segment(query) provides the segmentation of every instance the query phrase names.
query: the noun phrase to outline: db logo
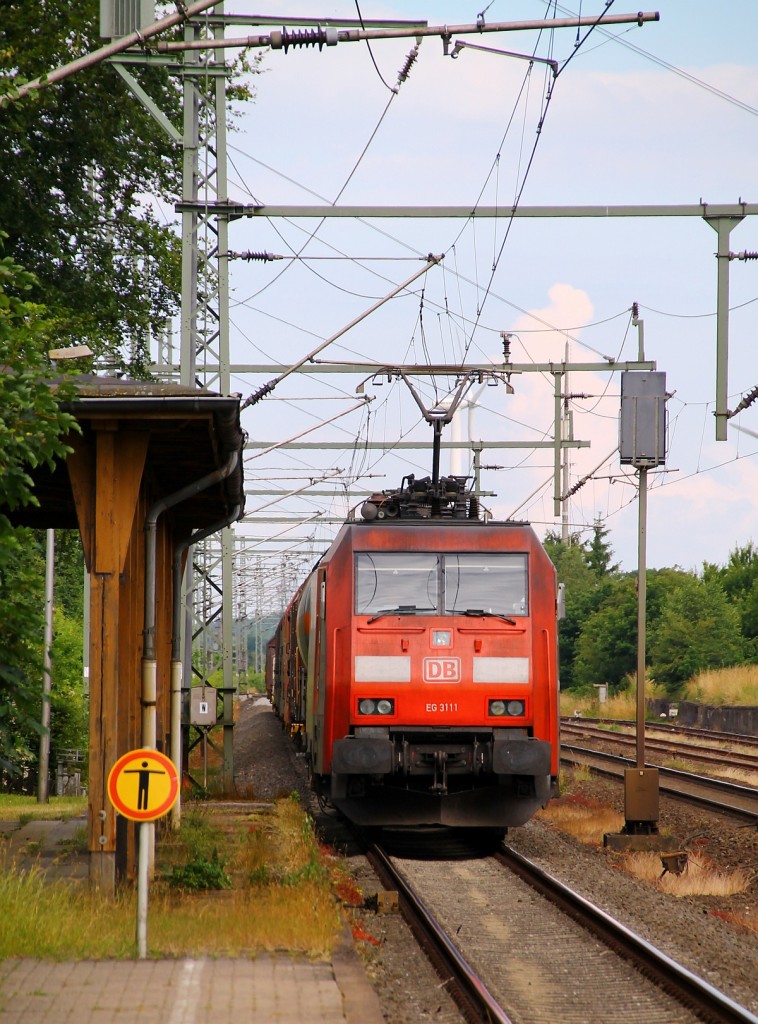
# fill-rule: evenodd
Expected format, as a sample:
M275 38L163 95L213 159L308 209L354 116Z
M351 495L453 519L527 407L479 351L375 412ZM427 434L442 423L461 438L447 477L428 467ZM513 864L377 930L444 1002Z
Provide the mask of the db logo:
M438 658L428 657L423 660L423 681L428 682L453 683L461 680L461 663L460 658L454 657Z

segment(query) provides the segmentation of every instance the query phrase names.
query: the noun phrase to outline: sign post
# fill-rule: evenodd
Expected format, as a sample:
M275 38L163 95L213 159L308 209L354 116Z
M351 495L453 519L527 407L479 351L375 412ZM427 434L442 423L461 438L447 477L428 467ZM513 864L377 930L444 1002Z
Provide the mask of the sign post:
M176 802L179 792L179 779L175 765L165 754L149 748L140 748L126 753L116 761L109 774L107 786L108 795L115 809L124 816L140 824L138 859L138 887L136 937L139 959L147 958L148 868L150 850L155 820L168 812Z

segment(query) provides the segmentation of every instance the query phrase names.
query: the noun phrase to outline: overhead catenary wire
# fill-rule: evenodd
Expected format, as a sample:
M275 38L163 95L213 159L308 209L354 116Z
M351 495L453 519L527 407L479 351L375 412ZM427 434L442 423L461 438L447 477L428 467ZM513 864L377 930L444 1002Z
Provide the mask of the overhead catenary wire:
M637 54L687 81L691 84L706 91L732 105L754 116L758 116L758 109L745 102L718 88L677 66L638 46L620 35L614 35L598 25L597 32L602 35ZM565 14L571 14L570 9L560 4L555 4L556 9L561 11Z
M525 328L520 329L520 333L530 333L543 330L550 332L554 331L564 335L567 339L573 341L602 358L610 362L612 358L570 332L582 330L592 326L601 325L615 318L626 315L626 309L606 319L577 327L560 327L550 323L533 312L502 296L495 292L491 292L492 297L505 304L516 311L542 324L542 328L529 329ZM255 157L250 156L251 161L259 165L324 202L329 202L323 196L282 172ZM373 223L360 218L356 218L358 222L405 248L416 252L416 258L422 258L420 253L402 240ZM460 292L460 282L466 283L478 288L478 283L460 272L457 268L457 259L454 268L445 263L444 272L454 274L459 286L459 302L462 307L463 301ZM473 327L478 322L474 319L469 320L462 313L450 313L448 306L440 307L436 307L459 319L462 324L469 324ZM261 289L244 299L238 300L236 304L252 308L249 304L250 300L258 296L265 289ZM458 234L455 241L447 247L446 252L456 254L456 243L465 227ZM479 324L480 329L499 333L500 328L483 326L480 319ZM483 189L481 189L475 207L483 195ZM381 280L389 281L384 275L378 275ZM299 226L293 223L293 227L299 230ZM341 252L340 256L351 259ZM263 315L274 316L270 312ZM430 304L435 300L427 299ZM350 294L357 294L351 290ZM257 312L264 312L258 308ZM363 294L361 297L369 298ZM359 257L353 257L356 261Z
M352 168L334 199L330 202L335 206L344 193L365 157L372 143L376 137L392 103L398 94L401 85L407 80L410 69L418 54L418 42L408 55L398 76L397 86L391 90L391 95L379 119ZM317 235L323 225L324 221L322 218L311 232L297 254L298 258L305 249ZM273 280L267 283L265 287L269 287L285 273L288 268L286 266ZM378 68L374 62L377 72L381 78ZM253 297L259 295L259 290Z
M278 442L259 451L252 455L245 457L244 461L248 462L261 457L272 451L282 448L283 445L290 443L321 427L331 423L340 418L365 406L368 402L372 400L370 396L364 396L361 401L357 403L352 407L339 413L334 416L320 421L316 424L291 436L285 440Z
M404 282L394 288L391 292L319 345L313 350L250 396L241 405L241 410L256 403L272 391L280 382L307 362L312 361L315 356L361 321L371 314L381 305L405 289L419 277L441 261L443 257L430 254L427 258L427 265L420 269Z
M511 215L507 222L504 236L496 258L494 262L484 297L479 304L476 321L477 324L489 293L491 286L506 244L510 235L511 228L514 222L514 215L519 203L528 179L542 134L543 127L553 98L557 81L583 44L597 26L604 14L600 14L591 26L573 52L556 73L553 80L548 89L541 115L537 128L536 135L523 177L516 194ZM475 324L465 351L467 351L473 339L473 333L476 328ZM609 9L614 0L607 0L605 12Z
M428 308L432 308L432 300L428 295L427 297L428 303L427 301ZM483 326L485 325L480 325L482 329L487 329ZM553 328L545 328L549 330Z

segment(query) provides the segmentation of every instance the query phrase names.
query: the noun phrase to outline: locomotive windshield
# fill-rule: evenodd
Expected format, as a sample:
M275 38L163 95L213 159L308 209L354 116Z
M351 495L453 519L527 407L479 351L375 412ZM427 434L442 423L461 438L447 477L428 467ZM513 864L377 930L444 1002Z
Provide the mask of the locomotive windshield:
M528 614L527 555L522 553L487 552L471 553L446 552L442 553L404 551L400 552L356 552L355 571L355 612L362 615L401 614L411 615L436 614L484 614L516 616Z
M440 574L440 556L432 552L396 552L358 553L356 557L356 614L372 614L392 612L402 612L407 614L436 613L439 604Z
M464 614L478 609L490 614L526 615L528 610L527 599L527 563L525 554L484 552L475 554L446 554L445 559L445 612L449 614Z

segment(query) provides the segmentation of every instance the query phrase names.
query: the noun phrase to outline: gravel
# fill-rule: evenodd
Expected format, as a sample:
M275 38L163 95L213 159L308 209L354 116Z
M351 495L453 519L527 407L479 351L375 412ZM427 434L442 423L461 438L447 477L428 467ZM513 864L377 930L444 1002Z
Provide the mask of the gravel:
M676 835L686 850L699 850L723 870L742 867L753 877L748 892L728 897L672 897L622 872L622 856L599 846L586 846L538 819L508 833L507 843L584 896L755 1014L758 1009L758 829L733 823L715 813L689 809L685 804L661 797L661 829ZM265 698L241 698L235 737L235 780L239 795L264 801L296 791L316 821L320 835L337 849L366 899L381 888L367 862L335 819L324 815L309 792L303 758L297 755ZM398 914L350 909L350 915L357 948L377 992L387 1024L414 1024L419 1021L457 1022L462 1019ZM581 783L580 794L585 798L623 810L623 793L612 782L597 779Z

